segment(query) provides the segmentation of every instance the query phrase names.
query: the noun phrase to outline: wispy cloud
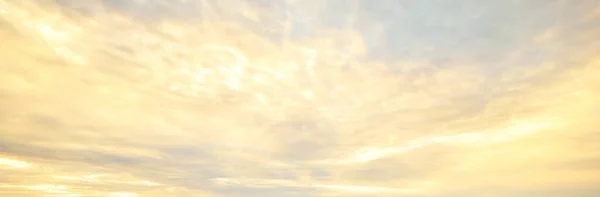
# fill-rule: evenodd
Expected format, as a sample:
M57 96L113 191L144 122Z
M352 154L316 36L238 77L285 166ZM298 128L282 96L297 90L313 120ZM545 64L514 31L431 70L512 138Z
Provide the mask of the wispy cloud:
M600 108L600 49L597 4L591 1L575 5L564 5L560 1L431 3L434 1L386 3L359 1L237 1L95 1L84 4L63 0L52 3L33 0L17 1L0 0L0 134L0 195L21 196L99 196L132 197L199 196L500 196L587 196L599 191L598 112Z

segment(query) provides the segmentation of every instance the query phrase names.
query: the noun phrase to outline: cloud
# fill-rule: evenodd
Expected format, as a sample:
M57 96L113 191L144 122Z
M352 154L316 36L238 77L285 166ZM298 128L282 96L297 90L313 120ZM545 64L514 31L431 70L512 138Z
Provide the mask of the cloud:
M210 4L183 1L167 4L163 1L126 2L100 1L84 5L59 0L57 4L32 1L13 2L0 0L0 57L3 61L0 72L0 194L28 196L218 196L480 196L485 195L510 196L547 194L586 195L597 190L598 180L597 112L600 108L598 43L592 6L566 6L553 2L497 3L466 2L438 6L428 3L408 3L388 4L348 5L330 1L322 3L312 1L272 3L227 1ZM327 13L331 6L342 7L350 13ZM383 10L403 10L402 14L392 16ZM419 11L426 8L443 10L430 14ZM373 26L378 28L372 32L362 30Z

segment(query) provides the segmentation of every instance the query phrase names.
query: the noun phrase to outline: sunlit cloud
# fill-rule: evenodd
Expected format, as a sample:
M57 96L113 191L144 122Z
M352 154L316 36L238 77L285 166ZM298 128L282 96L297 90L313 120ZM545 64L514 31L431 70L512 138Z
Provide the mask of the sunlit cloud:
M600 191L598 129L598 112L600 108L600 50L597 3L566 4L562 1L494 2L434 2L302 1L245 1L239 0L207 1L78 1L0 0L0 135L0 195L19 196L106 196L119 197L220 196L480 196L583 196Z
M139 196L139 195L135 193L121 192L113 192L115 193L110 193L110 196L113 197L135 197Z
M386 148L362 151L356 154L354 158L341 162L366 162L385 157L389 155L405 152L424 147L424 146L444 143L465 144L488 143L497 143L512 140L517 137L533 134L552 127L550 123L545 124L528 122L514 125L508 128L504 128L499 131L493 131L478 133L465 133L449 136L436 136L419 138L408 142L408 145L399 147Z
M29 163L22 161L5 158L0 157L0 165L3 165L8 167L17 168L27 168L29 167Z
M334 185L315 185L315 187L320 188L332 190L336 190L348 192L365 193L394 193L402 190L389 188L381 187L375 187L355 186ZM411 189L406 189L409 190ZM417 189L412 189L415 190Z
M287 180L267 179L246 179L248 178L240 179L220 178L216 178L212 180L220 185L225 186L236 186L254 188L267 188L290 187L294 188L315 189L321 189L341 192L358 193L369 193L373 194L380 193L415 193L424 192L419 188L391 188L387 187L367 186L345 185L334 185L319 183L305 183L294 181Z

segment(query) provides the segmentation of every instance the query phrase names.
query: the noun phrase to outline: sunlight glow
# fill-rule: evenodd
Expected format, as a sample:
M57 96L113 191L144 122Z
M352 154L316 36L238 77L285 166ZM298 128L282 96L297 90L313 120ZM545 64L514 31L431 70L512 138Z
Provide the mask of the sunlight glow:
M9 167L18 168L28 168L30 166L27 162L16 160L0 157L0 165L4 165Z

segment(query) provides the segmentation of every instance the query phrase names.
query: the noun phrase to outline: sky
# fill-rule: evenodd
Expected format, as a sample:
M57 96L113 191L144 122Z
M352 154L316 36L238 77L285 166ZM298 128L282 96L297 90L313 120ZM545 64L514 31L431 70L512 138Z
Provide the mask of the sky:
M332 0L92 0L88 1L66 0L0 0L0 156L0 196L23 197L179 197L374 197L591 197L600 195L600 50L600 0L528 0L484 1Z

